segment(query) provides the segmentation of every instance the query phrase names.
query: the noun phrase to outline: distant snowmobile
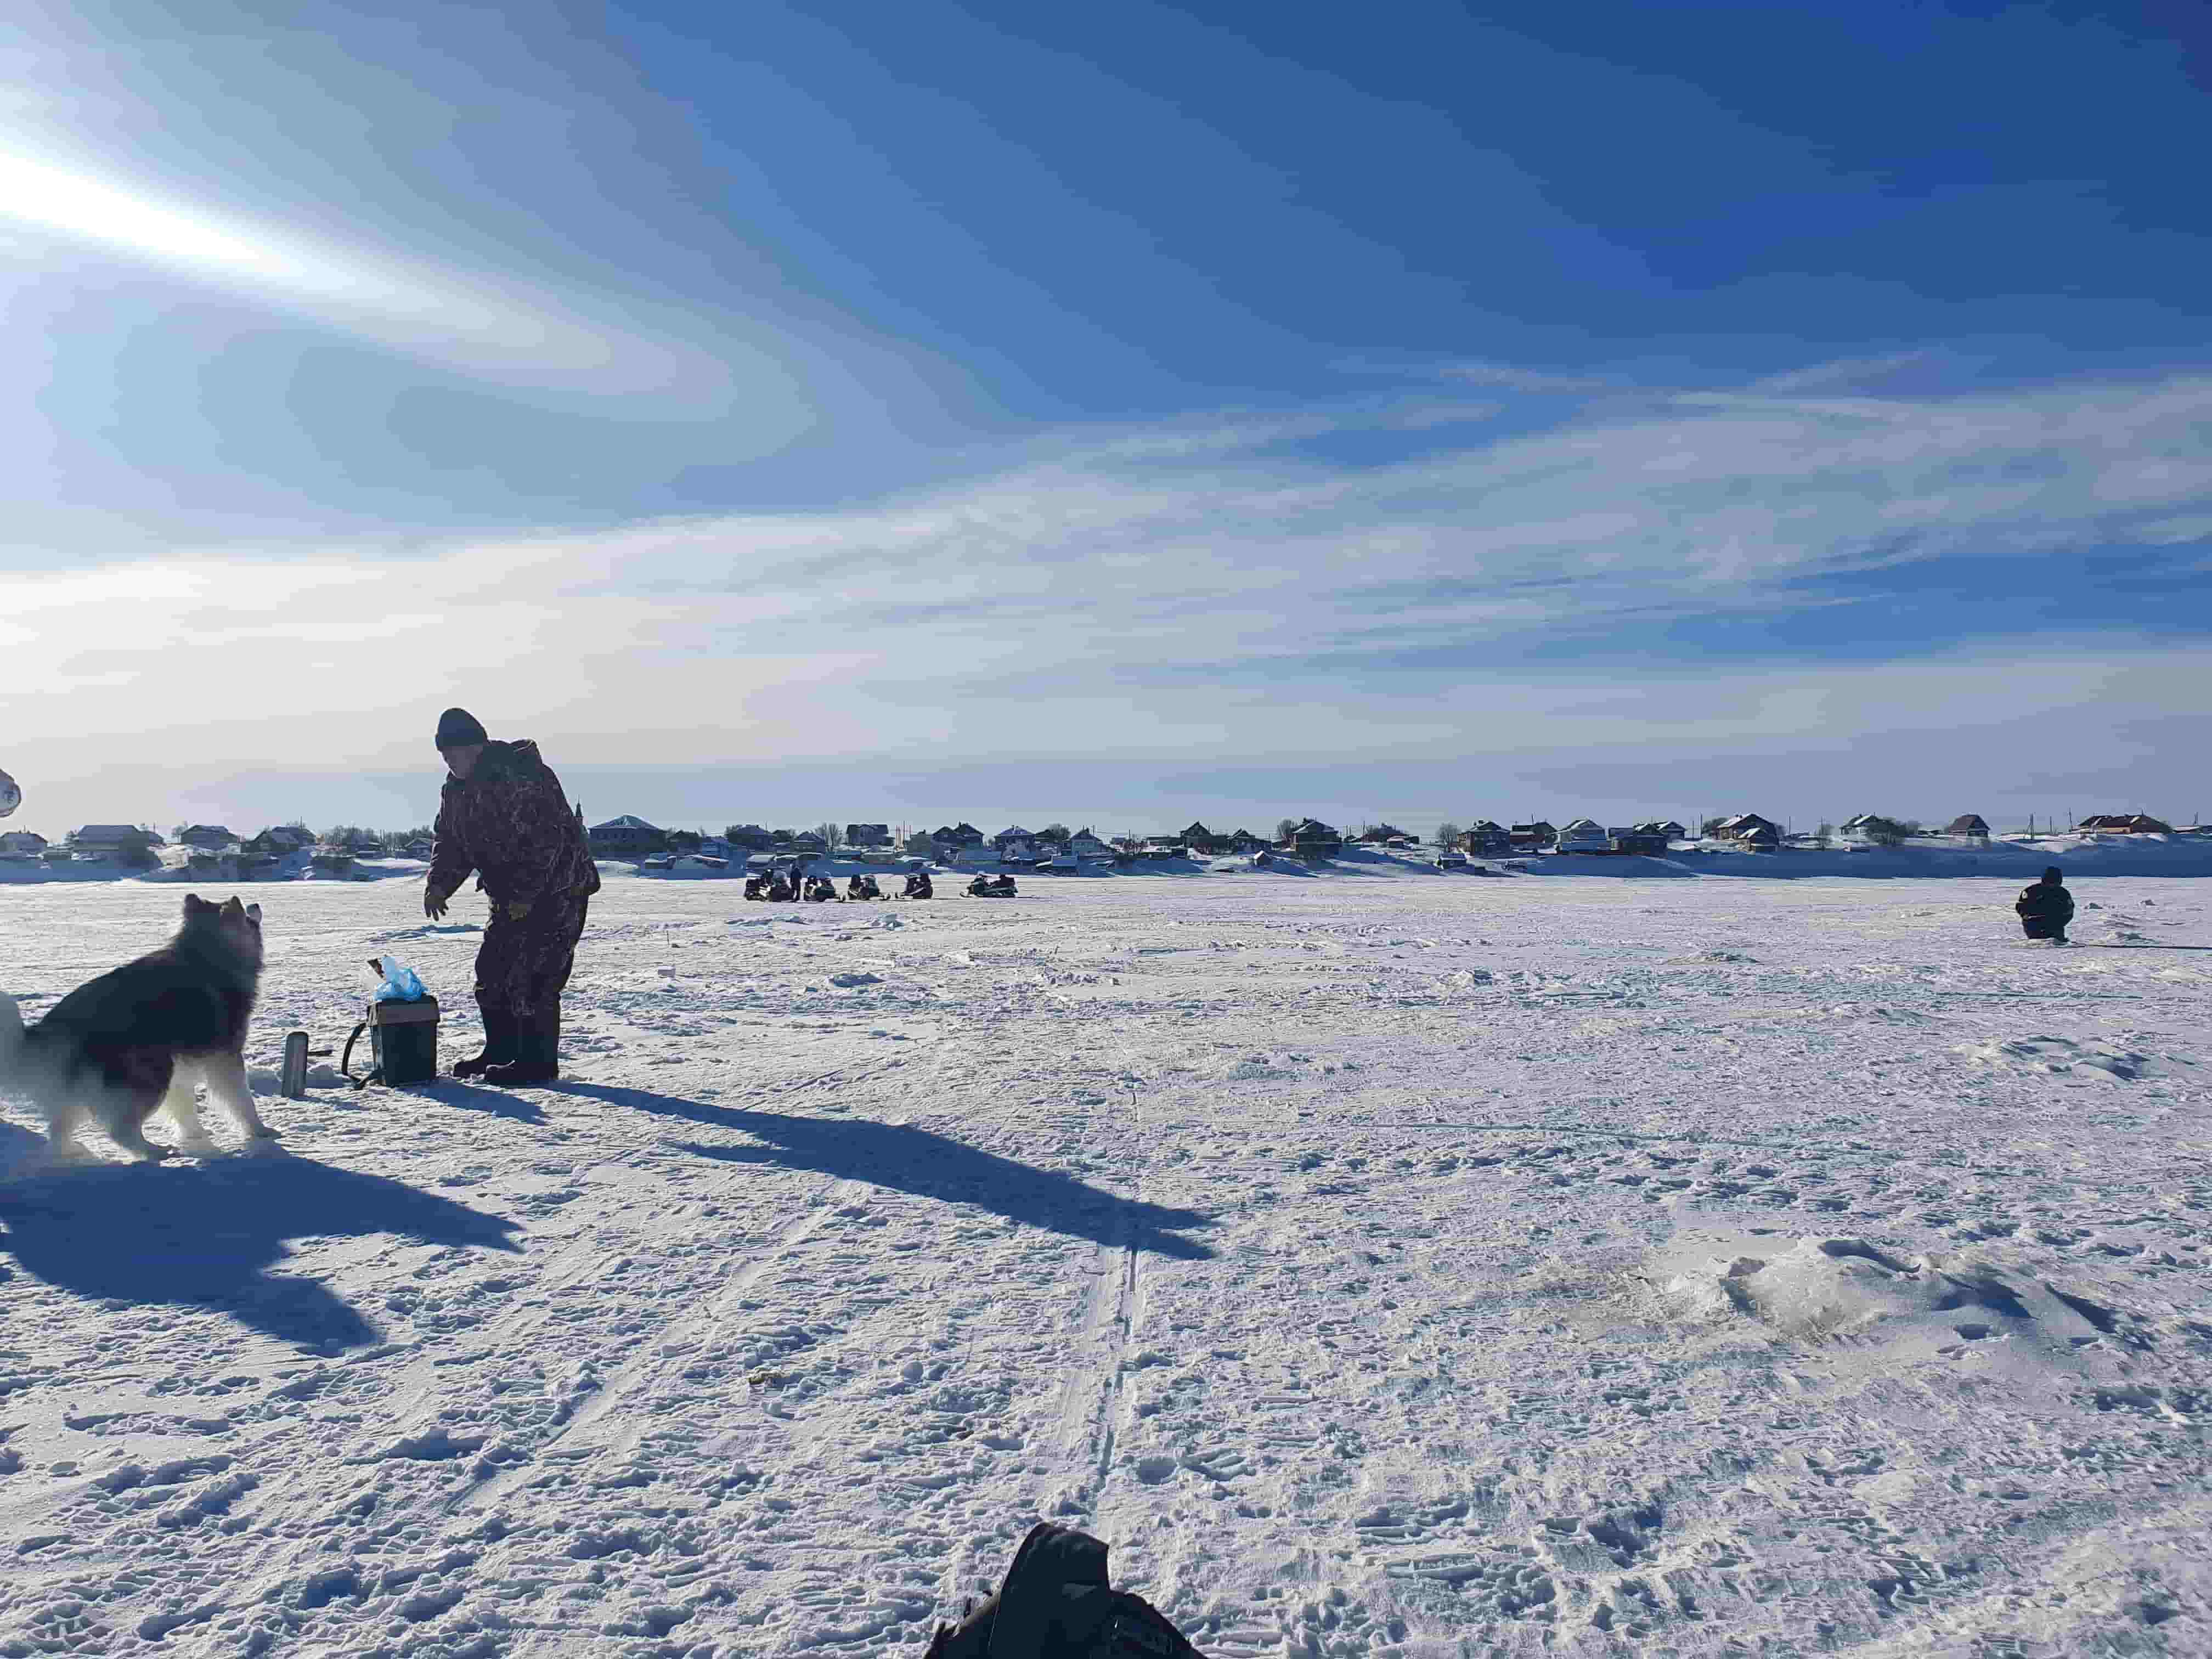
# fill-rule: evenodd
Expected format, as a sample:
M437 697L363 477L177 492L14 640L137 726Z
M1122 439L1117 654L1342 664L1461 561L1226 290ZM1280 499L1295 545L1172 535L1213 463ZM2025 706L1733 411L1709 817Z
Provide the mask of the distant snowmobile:
M13 814L21 805L21 792L15 781L4 771L0 771L0 818L4 818Z

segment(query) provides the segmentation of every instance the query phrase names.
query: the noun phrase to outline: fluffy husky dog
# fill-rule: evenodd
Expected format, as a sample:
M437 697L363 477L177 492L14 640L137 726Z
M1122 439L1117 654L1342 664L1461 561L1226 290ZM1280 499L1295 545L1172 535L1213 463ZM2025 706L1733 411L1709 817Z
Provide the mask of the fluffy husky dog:
M166 946L85 983L62 999L27 1031L13 1000L0 995L0 1085L27 1097L46 1113L53 1152L73 1156L78 1130L95 1123L141 1160L166 1158L170 1151L148 1141L143 1129L147 1120L166 1106L182 1132L181 1146L201 1152L214 1146L195 1109L195 1086L204 1079L250 1139L274 1139L275 1133L258 1117L243 1062L243 1048L264 960L259 906L242 906L235 896L219 906L187 894L180 928Z

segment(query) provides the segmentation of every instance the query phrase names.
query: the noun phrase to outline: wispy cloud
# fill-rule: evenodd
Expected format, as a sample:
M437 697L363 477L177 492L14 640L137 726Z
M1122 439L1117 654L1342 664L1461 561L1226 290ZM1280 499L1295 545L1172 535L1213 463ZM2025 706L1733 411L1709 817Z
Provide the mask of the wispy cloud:
M367 548L273 562L222 555L74 574L0 577L0 683L23 732L58 765L95 738L117 761L173 753L179 733L211 755L325 753L337 738L366 762L414 757L424 709L457 700L562 732L574 760L771 762L781 756L1333 757L1575 750L1583 763L1640 764L1654 744L1707 757L1817 731L1826 744L2094 707L2121 661L2166 661L2160 602L2148 599L2118 635L2064 626L2036 641L1936 619L1887 657L1921 659L1910 681L1806 639L1747 665L1680 629L1834 616L1840 641L1857 605L1944 583L1972 592L2059 589L2096 550L2128 549L2147 578L2177 579L2197 564L2212 507L2212 379L1911 399L1764 390L1677 394L1629 411L1605 399L1538 434L1464 439L1390 464L1346 464L1337 447L1404 427L1408 406L1231 419L1072 439L982 481L859 508L644 524L613 532L470 541L406 556ZM2042 665L2032 680L2011 666L2033 650Z

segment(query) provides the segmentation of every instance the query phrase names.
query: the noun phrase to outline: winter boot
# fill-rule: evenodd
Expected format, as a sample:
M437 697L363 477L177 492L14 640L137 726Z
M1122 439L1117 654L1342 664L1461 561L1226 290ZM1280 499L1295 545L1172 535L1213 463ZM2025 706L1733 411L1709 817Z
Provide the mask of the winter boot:
M558 1002L521 1017L516 1058L509 1063L491 1066L482 1074L484 1082L498 1086L526 1086L554 1082L559 1079L557 1058L561 1019Z
M485 1044L481 1054L455 1061L451 1072L454 1078L465 1079L479 1076L493 1066L510 1064L518 1059L519 1021L512 1011L494 1007L482 1008Z
M1018 1549L998 1593L967 1614L957 1626L939 1626L923 1659L1203 1659L1191 1643L1164 1616L1139 1596L1111 1589L1107 1575L1107 1546L1095 1536L1042 1522L1033 1528Z

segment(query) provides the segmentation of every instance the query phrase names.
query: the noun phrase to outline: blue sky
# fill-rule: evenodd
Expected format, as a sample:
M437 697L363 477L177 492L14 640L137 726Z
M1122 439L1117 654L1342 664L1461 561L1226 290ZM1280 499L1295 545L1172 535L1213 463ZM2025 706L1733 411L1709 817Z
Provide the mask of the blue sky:
M2212 242L2201 177L2210 60L2187 7L2150 3L1244 7L441 7L90 4L49 7L0 56L0 325L19 373L0 387L9 507L0 542L0 758L29 794L19 822L420 818L438 782L426 735L447 702L541 743L587 809L687 822L1058 817L1143 829L1170 822L1755 810L1785 817L2148 809L2192 817L2212 539Z

